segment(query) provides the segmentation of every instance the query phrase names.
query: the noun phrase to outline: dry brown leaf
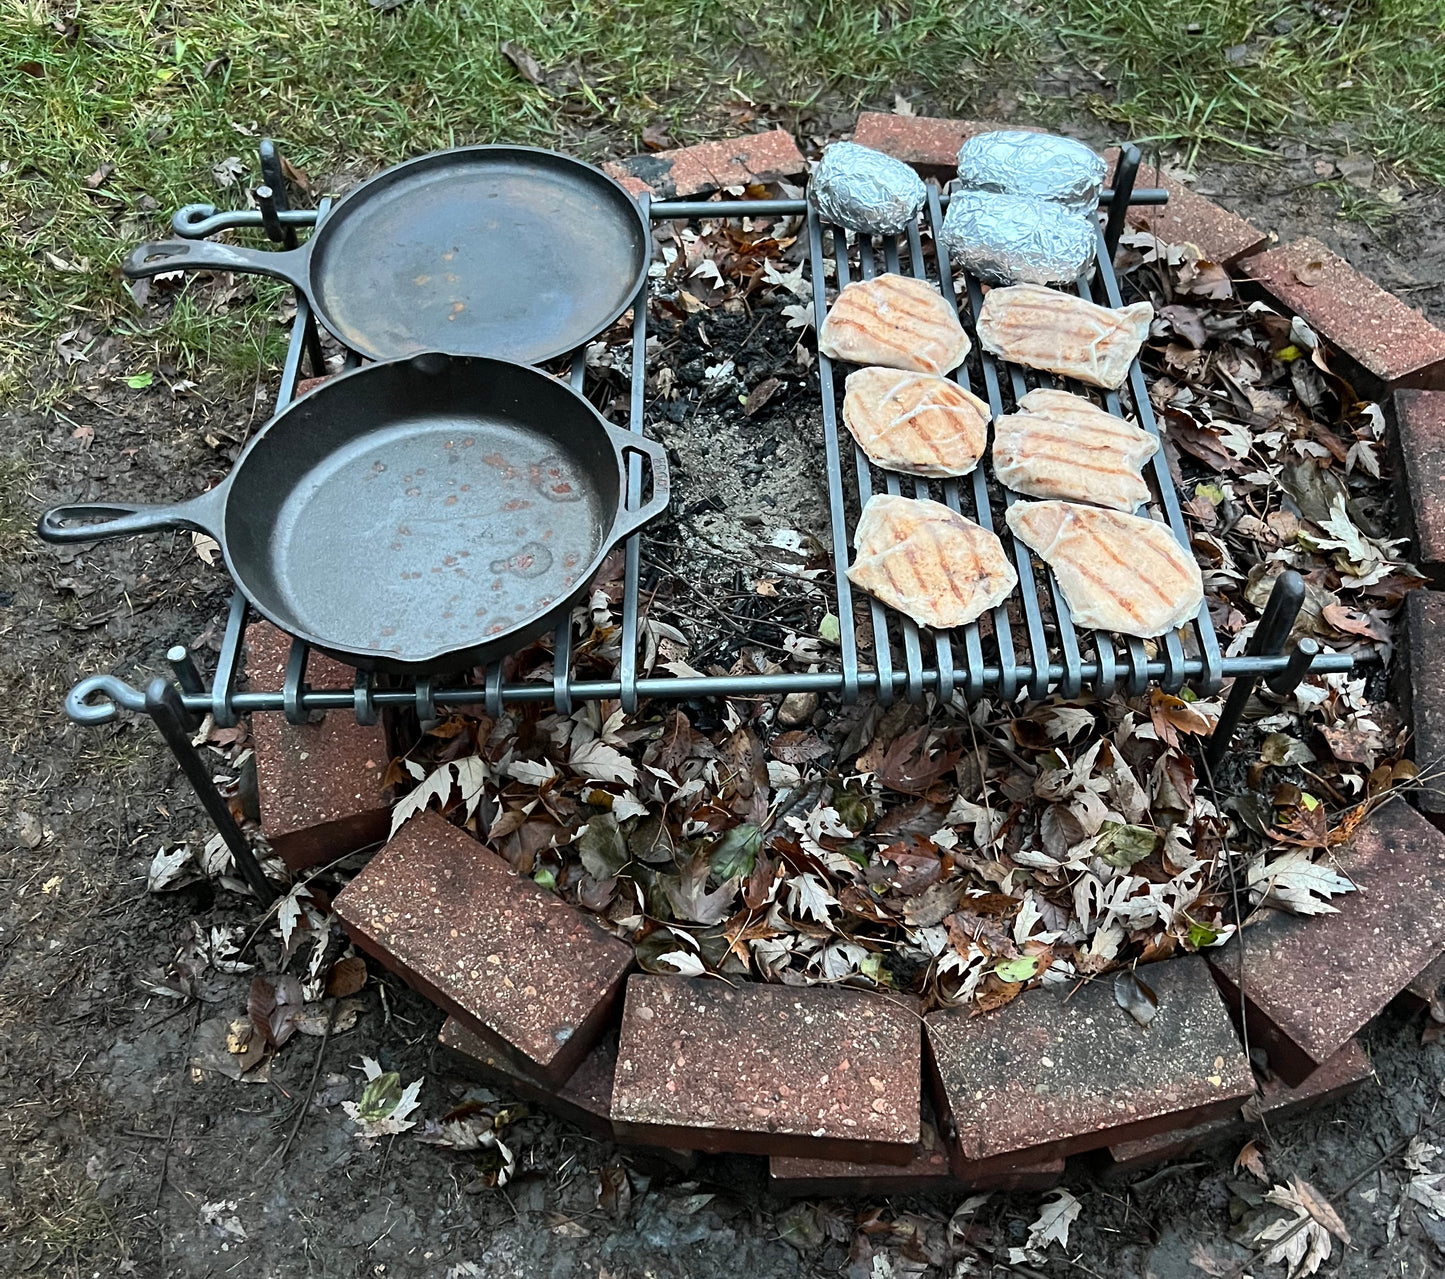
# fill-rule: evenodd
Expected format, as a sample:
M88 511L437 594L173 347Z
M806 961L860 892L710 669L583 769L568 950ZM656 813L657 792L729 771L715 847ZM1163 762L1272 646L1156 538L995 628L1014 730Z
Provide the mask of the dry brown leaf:
M1329 1201L1316 1190L1308 1181L1297 1178L1291 1180L1290 1184L1298 1201L1308 1212L1311 1217L1342 1243L1347 1244L1351 1243L1351 1236L1338 1214Z
M1255 1141L1249 1141L1239 1152L1234 1161L1234 1170L1246 1170L1262 1182L1268 1182L1263 1158Z
M359 956L353 955L339 960L333 967L327 982L326 993L328 997L341 998L354 994L362 989L367 979L367 970L365 961Z

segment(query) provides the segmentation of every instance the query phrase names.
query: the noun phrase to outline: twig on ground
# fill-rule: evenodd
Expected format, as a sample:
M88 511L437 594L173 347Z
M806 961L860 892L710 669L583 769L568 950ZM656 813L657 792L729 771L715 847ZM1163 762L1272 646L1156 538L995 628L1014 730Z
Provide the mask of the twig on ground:
M335 1021L339 999L333 997L328 1000L328 1016L321 1043L316 1054L308 1084L301 1098L301 1105L284 1143L274 1156L283 1167L287 1155L303 1124L314 1096L323 1060L325 1056ZM269 1156L262 1167L271 1162Z

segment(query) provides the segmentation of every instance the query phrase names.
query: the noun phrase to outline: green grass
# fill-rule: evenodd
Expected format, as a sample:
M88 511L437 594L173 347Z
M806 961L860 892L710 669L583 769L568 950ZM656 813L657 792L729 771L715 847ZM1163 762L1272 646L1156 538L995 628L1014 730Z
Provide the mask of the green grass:
M1445 5L1439 0L1341 0L1338 8L1240 0L1067 0L1060 38L1065 47L1118 79L1118 101L1090 103L1098 113L1127 127L1136 139L1185 144L1191 153L1209 143L1247 152L1284 134L1339 151L1351 146L1438 183L1445 182Z
M272 131L323 191L405 155L465 142L503 139L556 145L593 159L610 148L639 149L642 128L660 123L679 143L746 129L747 102L845 111L900 90L940 112L970 111L995 86L1012 86L1034 118L1087 108L1125 133L1184 147L1254 148L1283 134L1319 140L1326 126L1341 124L1357 147L1429 179L1445 179L1445 0L1364 0L1338 23L1296 4L1250 0L1074 0L974 6L951 0L811 0L760 5L751 0L412 0L384 14L360 0L257 0L251 3L129 4L114 0L75 7L0 0L0 281L0 393L52 372L43 360L57 334L86 322L94 330L142 319L113 270L125 248L163 230L170 211L195 199L230 207L244 197L241 187L218 189L211 168L233 154L247 166L240 186L255 183L255 137ZM181 301L152 337L157 358L247 381L279 352L263 332L273 294L261 288L256 304L215 310L200 296ZM1118 88L1081 102L1051 105L1032 90L1041 65L1078 60ZM548 85L529 84L497 49L503 39L527 47L549 75ZM93 192L82 181L105 164L115 167Z

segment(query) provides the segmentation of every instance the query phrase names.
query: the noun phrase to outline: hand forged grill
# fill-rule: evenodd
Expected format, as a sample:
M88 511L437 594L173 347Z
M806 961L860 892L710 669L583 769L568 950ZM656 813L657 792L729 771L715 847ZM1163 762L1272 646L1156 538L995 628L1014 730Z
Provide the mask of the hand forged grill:
M1004 526L1001 513L1018 498L995 482L987 460L962 479L928 480L876 469L840 423L840 388L831 360L818 357L827 474L833 606L839 621L838 657L829 670L663 677L639 673L641 533L626 542L619 661L614 679L580 679L574 674L571 624L560 625L554 637L554 677L549 681L508 681L500 664L489 667L482 682L438 686L430 677L379 685L369 672L358 672L352 688L314 688L305 680L309 646L294 641L282 689L236 688L248 606L234 594L215 670L208 683L182 645L166 653L175 679L155 678L144 692L111 674L83 678L67 695L66 712L76 723L104 724L122 709L151 714L262 898L271 892L189 737L200 717L209 713L218 726L234 725L239 714L280 711L299 724L315 711L350 710L362 723L373 723L384 706L413 707L427 721L444 708L481 704L495 718L507 702L551 702L563 714L588 699L616 699L631 713L642 698L750 697L809 691L880 700L996 696L1011 701L1018 697L1139 695L1155 684L1172 693L1188 683L1204 696L1236 678L1208 751L1214 763L1221 757L1258 679L1285 693L1308 674L1351 670L1349 654L1323 654L1309 638L1283 652L1305 590L1297 573L1281 573L1246 656L1223 657L1206 606L1186 627L1152 643L1107 632L1077 632L1055 579ZM929 633L870 598L866 611L870 637L861 644L852 587L845 575L857 512L874 491L937 499L1000 535L1020 575L1019 591L979 622L949 633ZM926 209L903 236L868 239L825 225L803 200L640 202L652 221L787 216L805 217L815 325L821 327L828 305L826 255L830 250L836 287L888 270L934 282L970 332L983 295L973 276L958 277L939 262L937 233L948 197L930 183ZM314 226L328 211L289 210L278 154L264 142L257 211L217 213L211 206L188 206L174 217L175 232L194 239L235 227L259 227L278 243L294 246L297 227ZM1093 278L1076 281L1080 297L1111 307L1123 305L1111 261L1129 202L1163 203L1164 192L1134 190L1139 151L1126 145L1116 168ZM984 353L974 333L974 351L953 377L1003 415L1032 387L1064 385ZM326 372L318 332L306 298L299 296L277 406L293 399L304 356L316 375ZM632 311L628 424L633 433L644 430L647 283ZM1148 464L1151 503L1184 547L1190 541L1163 449ZM1158 436L1141 365L1135 359L1126 384L1140 427ZM634 459L629 476L629 507L642 501L641 467ZM588 373L583 350L571 359L571 382L581 391ZM1102 406L1121 418L1126 413L1117 392L1106 392Z

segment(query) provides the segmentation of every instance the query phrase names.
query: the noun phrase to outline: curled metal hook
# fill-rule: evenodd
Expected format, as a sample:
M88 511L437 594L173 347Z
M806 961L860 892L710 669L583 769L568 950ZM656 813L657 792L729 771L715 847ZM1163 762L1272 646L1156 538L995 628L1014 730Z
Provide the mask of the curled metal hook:
M75 723L89 726L107 723L116 719L121 708L135 713L146 711L145 694L114 675L98 675L85 678L75 685L66 696L65 709L68 716Z

